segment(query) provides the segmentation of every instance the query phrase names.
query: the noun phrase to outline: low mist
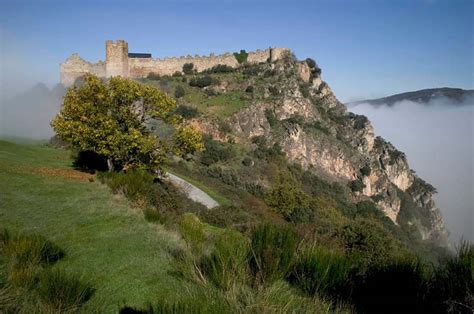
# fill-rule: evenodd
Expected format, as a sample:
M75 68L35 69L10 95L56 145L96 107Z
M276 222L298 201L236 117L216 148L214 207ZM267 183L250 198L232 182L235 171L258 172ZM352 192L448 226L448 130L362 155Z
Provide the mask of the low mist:
M462 104L454 103L444 97L423 104L407 101L399 102L390 107L384 105L376 106L365 103L349 107L350 111L367 116L374 126L376 135L380 135L392 143L400 150L406 153L410 166L416 171L419 176L437 188L438 192L435 199L443 215L452 240L457 243L461 237L467 240L474 241L474 140L473 122L474 114L474 98L466 99Z
M55 86L53 89L49 89L45 84L39 83L25 91L10 97L2 99L0 105L0 137L15 137L31 139L48 139L53 135L53 131L50 125L51 120L59 111L64 93L64 88L60 85Z

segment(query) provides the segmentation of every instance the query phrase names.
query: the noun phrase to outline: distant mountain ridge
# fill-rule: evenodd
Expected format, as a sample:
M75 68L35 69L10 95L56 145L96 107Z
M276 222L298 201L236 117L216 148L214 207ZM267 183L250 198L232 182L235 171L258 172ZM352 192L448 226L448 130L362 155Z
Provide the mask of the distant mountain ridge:
M348 106L359 105L357 104L366 103L377 106L380 105L384 105L393 106L395 103L403 101L410 101L425 104L432 100L443 97L451 100L454 104L459 105L463 104L466 99L470 97L474 98L474 90L466 90L459 88L450 88L444 87L442 88L438 88L426 89L402 93L376 99L372 99L359 101L348 103Z

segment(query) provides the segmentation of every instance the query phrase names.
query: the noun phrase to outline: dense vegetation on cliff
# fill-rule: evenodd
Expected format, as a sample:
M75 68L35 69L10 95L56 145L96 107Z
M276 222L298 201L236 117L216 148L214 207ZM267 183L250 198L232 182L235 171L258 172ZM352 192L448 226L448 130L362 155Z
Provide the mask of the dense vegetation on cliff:
M0 296L10 311L28 311L36 301L47 310L96 310L131 312L221 312L225 313L248 312L468 312L473 305L474 279L474 247L464 243L455 255L448 251L443 221L432 199L435 189L410 170L405 155L383 139L375 136L368 118L347 112L321 78L321 70L313 60L298 61L290 54L278 61L250 64L243 61L238 69L220 66L195 74L191 65L172 76L150 76L141 83L153 86L176 98L177 105L172 114L182 116L184 122L203 132L204 151L160 158L160 167L198 185L219 202L220 207L209 209L190 200L180 191L155 174L140 167L126 171L86 173L71 169L66 150L1 143L1 172L13 178L14 184L4 186L8 200L0 209L13 231L3 232L1 246L3 269ZM40 240L63 254L53 260L29 262L35 247L22 240L36 223L41 227L34 231L48 238ZM88 148L88 154L76 152L74 167L94 172L107 156ZM175 136L166 120L152 119L146 122L146 133L166 142ZM24 192L35 198L18 213L7 209L25 203ZM58 285L66 287L58 299L53 297ZM28 165L35 153L38 164ZM56 225L63 226L59 235L54 229ZM19 255L26 256L26 263L17 259ZM27 185L30 191L16 192ZM136 106L135 100L123 106ZM35 203L42 211L31 208ZM71 205L65 206L67 196Z

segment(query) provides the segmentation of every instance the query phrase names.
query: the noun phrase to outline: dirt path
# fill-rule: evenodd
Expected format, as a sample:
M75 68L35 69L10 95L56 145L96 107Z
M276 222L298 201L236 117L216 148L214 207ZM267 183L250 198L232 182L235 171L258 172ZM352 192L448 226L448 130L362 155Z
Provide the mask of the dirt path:
M166 179L174 185L182 189L184 192L190 199L203 205L210 209L220 206L217 202L206 193L197 187L181 178L175 175L168 172Z

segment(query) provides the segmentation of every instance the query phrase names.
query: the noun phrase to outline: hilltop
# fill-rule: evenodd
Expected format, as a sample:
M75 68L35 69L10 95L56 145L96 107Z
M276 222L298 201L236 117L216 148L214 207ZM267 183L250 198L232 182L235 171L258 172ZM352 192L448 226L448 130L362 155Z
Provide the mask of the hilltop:
M401 101L410 101L422 104L428 104L430 101L443 99L444 98L454 104L459 105L463 104L466 100L471 99L471 103L467 104L474 104L474 90L466 90L458 88L450 88L444 87L442 88L438 88L426 89L402 93L381 98L364 100L348 103L348 106L357 105L363 103L367 103L376 106L383 105L392 106Z

